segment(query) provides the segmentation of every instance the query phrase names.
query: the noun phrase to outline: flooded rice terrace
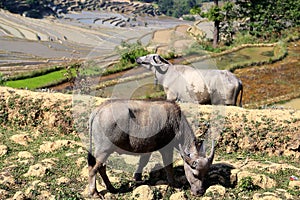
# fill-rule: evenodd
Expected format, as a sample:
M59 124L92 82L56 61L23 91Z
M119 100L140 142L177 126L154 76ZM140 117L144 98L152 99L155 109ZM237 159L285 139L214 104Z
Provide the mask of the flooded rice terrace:
M135 41L140 40L146 43L152 38L148 36L155 30L169 28L182 23L182 20L165 17L142 17L103 11L84 11L65 15L64 17L56 19L33 19L10 13L0 9L0 72L4 74L18 72L30 71L37 68L34 66L38 65L42 68L42 64L48 64L52 65L79 59L96 59L105 65L107 56L111 58L112 54L116 54L115 49L122 41ZM126 24L118 24L119 20ZM7 67L13 67L13 70L8 69ZM115 55L114 59L118 59Z
M140 41L145 45L155 39L162 42L164 38L155 38L153 33L162 29L161 34L155 34L161 37L168 30L174 31L174 27L184 24L192 24L194 23L171 18L159 16L153 17L142 17L103 11L90 12L86 11L68 14L64 18L56 19L33 19L19 16L0 10L0 72L6 74L30 71L76 60L91 60L101 68L109 66L111 62L119 59L115 49L122 41L129 41L133 42ZM299 42L294 42L289 50L289 58L268 66L273 70L266 70L266 66L260 66L237 70L235 72L242 80L244 84L244 104L250 104L268 98L272 98L292 93L291 97L283 99L296 99L300 87L299 76ZM118 97L129 96L133 98L149 95L158 90L154 83L154 78L152 73L137 67L132 70L112 75L108 78L115 84L109 84L104 88L99 89L98 96L109 97ZM253 47L240 50L217 58L191 63L193 67L205 69L223 69L233 64L253 61L268 60L273 56L273 47ZM69 82L52 88L58 91L64 91L70 87ZM93 77L98 85L108 80L103 77ZM212 28L206 24L204 28L208 35L212 33ZM170 62L175 63L185 61L184 57ZM170 40L172 44L178 42Z

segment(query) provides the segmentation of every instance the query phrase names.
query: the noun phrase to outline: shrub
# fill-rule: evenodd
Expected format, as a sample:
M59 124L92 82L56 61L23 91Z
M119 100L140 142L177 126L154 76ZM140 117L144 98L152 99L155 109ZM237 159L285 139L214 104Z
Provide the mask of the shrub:
M257 38L255 36L251 35L248 33L245 34L241 33L237 33L234 40L234 46L237 46L243 44L252 44L257 43Z
M139 41L136 43L128 43L123 41L121 44L121 46L117 48L117 50L121 56L120 64L123 66L130 64L134 64L136 59L136 58L149 54L150 52L145 49Z
M0 74L0 85L4 85L5 81L4 75L1 73Z
M238 186L241 191L253 191L259 189L259 187L253 184L253 182L252 177L248 177L250 176L242 178Z

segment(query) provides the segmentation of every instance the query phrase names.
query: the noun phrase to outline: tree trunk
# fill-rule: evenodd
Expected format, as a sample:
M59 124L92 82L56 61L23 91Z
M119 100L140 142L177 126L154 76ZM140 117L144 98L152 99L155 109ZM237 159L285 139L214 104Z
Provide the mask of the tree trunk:
M215 49L218 45L219 41L219 32L220 26L219 28L220 21L216 21L214 22L214 26L213 41L213 46Z
M213 46L215 49L218 45L219 41L219 32L220 26L219 28L220 23L221 22L217 20L214 22L214 26L213 41ZM218 0L214 0L214 2L215 6L219 7L218 6Z

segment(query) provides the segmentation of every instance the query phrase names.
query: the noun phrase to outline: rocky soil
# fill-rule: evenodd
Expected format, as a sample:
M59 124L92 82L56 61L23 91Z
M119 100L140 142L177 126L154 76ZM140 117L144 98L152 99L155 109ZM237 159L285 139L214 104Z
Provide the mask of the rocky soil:
M299 199L300 180L291 180L292 175L300 178L300 111L289 109L245 109L237 107L205 106L190 104L180 104L198 137L209 140L213 137L217 139L217 149L215 161L209 173L209 183L205 195L201 198L194 198L189 191L189 186L183 174L182 161L177 155L174 163L176 180L183 186L179 188L172 188L167 186L163 172L156 158L149 163L143 176L145 181L138 184L133 181L132 177L138 158L113 155L107 163L109 176L114 185L120 188L120 193L112 194L106 191L99 177L98 187L106 199ZM86 117L92 107L89 101L94 98L83 96L80 101L76 96L54 93L45 93L33 92L1 87L0 92L0 139L0 199L88 199L86 152ZM209 123L213 134L205 135ZM94 99L94 105L101 103L105 99ZM81 112L79 116L78 108Z

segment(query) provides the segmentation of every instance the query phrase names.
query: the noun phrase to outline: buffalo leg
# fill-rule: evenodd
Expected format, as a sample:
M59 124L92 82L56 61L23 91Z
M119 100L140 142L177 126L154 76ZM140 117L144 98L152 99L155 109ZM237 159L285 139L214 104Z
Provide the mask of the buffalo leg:
M175 182L173 172L173 151L168 149L160 152L162 156L164 166L166 171L167 179L169 183L171 186L175 186Z
M89 175L89 179L88 177L89 183L89 191L91 196L96 196L94 197L98 196L98 192L96 186L96 174L98 170L100 163L96 161L94 157L91 157L90 153L89 155L88 163Z
M106 172L106 166L105 164L101 164L101 165L98 169L99 172L106 186L106 188L110 191L108 192L114 193L118 191L114 188L109 179Z
M134 172L134 177L135 181L142 181L142 173L143 169L147 164L149 161L151 154L144 154L140 156L139 164L137 169L135 173Z

